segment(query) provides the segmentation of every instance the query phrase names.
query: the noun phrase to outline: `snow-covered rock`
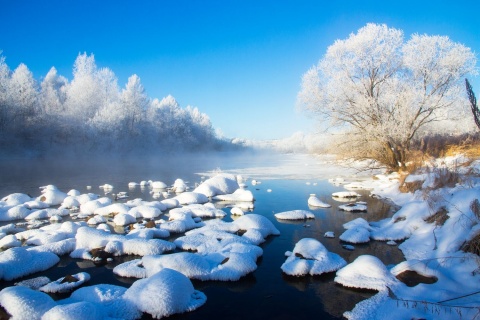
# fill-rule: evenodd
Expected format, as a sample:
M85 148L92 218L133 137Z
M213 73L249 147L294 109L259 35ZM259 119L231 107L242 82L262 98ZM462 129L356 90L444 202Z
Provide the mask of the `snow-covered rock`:
M328 208L332 206L331 205L324 202L317 198L315 194L310 194L310 195L307 202L309 206L316 207L324 208Z
M47 311L56 306L55 302L48 294L34 290L24 286L11 286L0 291L0 304L12 317L12 319L25 320L41 319L42 317Z
M278 219L283 220L298 220L313 219L315 218L314 214L308 211L304 210L293 210L291 211L277 213L273 215Z
M303 238L295 246L293 252L289 252L287 260L282 264L281 268L284 273L295 276L303 276L308 274L313 275L319 275L323 273L333 272L345 266L346 265L346 261L338 255L327 250L318 240L310 238Z
M378 258L370 255L361 255L348 265L337 271L334 281L344 286L356 288L378 290L385 290L387 286L395 285L398 281Z
M227 194L231 194L235 192L239 187L238 183L235 176L231 174L227 174L221 173L205 181L192 191L196 193L201 193L208 197L213 197L219 195Z
M142 279L137 281L124 293L123 297L135 305L141 311L149 314L156 318L166 317L174 314L192 311L203 305L206 301L206 296L202 292L195 290L190 280L184 275L176 271L169 269L165 269L152 276L147 279Z

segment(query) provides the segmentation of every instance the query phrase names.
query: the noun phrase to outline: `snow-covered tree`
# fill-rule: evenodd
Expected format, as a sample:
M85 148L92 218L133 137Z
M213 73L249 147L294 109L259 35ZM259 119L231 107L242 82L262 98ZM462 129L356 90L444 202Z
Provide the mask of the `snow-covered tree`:
M476 58L469 48L452 41L447 37L422 35L413 35L409 41L404 41L403 32L385 25L368 24L355 34L351 34L346 40L337 40L328 48L326 53L319 63L304 74L298 99L301 106L317 115L319 119L330 122L331 126L339 126L346 130L347 136L343 141L346 149L356 152L357 157L373 157L394 169L405 166L411 142L426 125L452 117L452 110L465 107L461 86L461 78L467 74L475 72Z
M11 120L15 126L30 126L35 117L37 98L36 83L32 74L25 64L21 63L14 71L9 82L8 93L8 97Z
M4 129L8 120L8 108L7 103L8 98L7 98L9 83L10 74L10 70L5 62L5 58L0 50L0 132Z
M66 87L69 81L64 77L58 75L55 67L52 67L47 74L43 80L40 85L40 103L44 113L49 116L57 116L62 114L64 110L64 105L66 98Z
M145 114L149 103L149 100L146 94L143 86L140 81L140 79L137 75L133 75L129 77L129 78L125 88L122 91L122 95L121 99L122 103L122 108L125 115L126 123L127 130L132 134L136 134L138 129L137 124L145 118Z
M71 116L72 120L76 120L84 123L93 117L97 111L99 106L99 98L101 97L96 75L97 69L95 62L94 55L87 56L87 53L78 54L74 64L73 75L73 79L69 85L67 90L66 109L66 114Z

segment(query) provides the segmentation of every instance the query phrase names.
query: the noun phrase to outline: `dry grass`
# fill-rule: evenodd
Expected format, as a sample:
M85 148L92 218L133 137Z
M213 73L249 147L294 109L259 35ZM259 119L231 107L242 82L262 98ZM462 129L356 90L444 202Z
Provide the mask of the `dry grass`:
M472 141L467 141L462 143L458 145L448 145L446 146L445 155L448 156L452 156L460 154L464 154L467 157L472 159L476 159L480 158L480 141L476 140Z
M436 168L434 169L435 175L435 179L433 187L433 189L439 189L445 187L454 187L457 183L461 183L461 176L458 171L454 168L455 169L451 170L448 168Z
M399 191L403 193L407 193L409 192L413 193L416 191L421 189L424 182L423 180L419 180L411 182L404 182L405 179L404 178L402 183L401 181L400 184Z
M476 199L472 201L470 205L470 208L477 218L478 219L480 220L480 203L478 199Z
M441 207L437 212L426 219L424 220L428 223L434 223L439 226L443 226L447 219L449 218L448 213L448 212L445 207Z
M465 252L469 252L478 255L480 255L480 233L479 233L471 240L467 242L462 246L461 250Z

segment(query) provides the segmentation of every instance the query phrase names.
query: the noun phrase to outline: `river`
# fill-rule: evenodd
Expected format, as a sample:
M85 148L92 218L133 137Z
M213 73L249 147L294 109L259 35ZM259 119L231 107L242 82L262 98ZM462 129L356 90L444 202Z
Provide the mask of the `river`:
M343 176L349 179L357 179L352 169L337 166L327 157L315 157L303 155L269 155L247 154L205 155L189 154L181 156L165 155L147 159L142 157L125 159L112 157L100 159L66 160L56 159L0 160L0 198L15 192L27 193L38 197L40 186L51 184L66 192L72 189L104 195L99 186L107 183L114 186L114 192L127 191L131 199L140 197L145 200L152 200L151 190L139 188L128 189L128 183L144 180L160 180L170 185L178 178L182 178L192 187L216 172L226 172L240 174L247 179L248 189L252 191L255 197L253 213L260 214L270 219L280 231L280 236L271 236L261 246L264 252L262 257L257 261L258 269L236 282L192 281L196 289L204 292L208 298L206 304L193 312L170 316L174 319L340 319L345 311L352 309L356 303L371 296L374 292L348 289L334 283L334 273L318 276L294 277L284 275L280 268L285 259L285 252L293 250L296 242L305 237L315 238L322 242L327 249L340 255L349 263L361 254L372 254L381 259L386 265L398 263L404 259L399 249L377 241L362 245L356 245L353 251L344 249L338 237L344 230L342 224L361 216L371 222L391 216L393 210L388 204L368 196L369 191L357 191L362 194L361 200L367 202L368 209L367 213L350 213L339 210L338 205L345 204L330 197L333 192L345 190L342 186L329 183L327 179ZM93 262L70 258L66 256L54 268L25 277L25 279L45 275L54 280L67 274L87 271L91 276L90 285L102 283L128 286L137 279L118 277L112 273L113 266L137 257L128 256L115 258L113 262L104 266L97 266ZM310 210L316 216L313 220L294 222L278 221L273 214L296 209ZM331 204L331 209L308 208L307 199L312 192L322 200ZM1 281L0 288L4 288L22 279L13 281ZM336 238L323 238L326 231L335 231ZM231 221L230 208L222 208L227 214L225 221ZM69 295L53 295L55 299L63 298ZM256 179L260 184L252 185L252 179Z

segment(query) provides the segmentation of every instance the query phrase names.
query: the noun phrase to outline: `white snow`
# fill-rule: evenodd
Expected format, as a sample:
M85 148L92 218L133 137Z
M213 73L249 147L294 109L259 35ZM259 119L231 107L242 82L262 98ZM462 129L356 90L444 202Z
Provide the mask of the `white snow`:
M56 306L55 302L48 294L31 289L25 286L11 286L0 291L0 303L11 316L12 314L12 319L21 320L40 320L45 312Z
M154 189L164 189L168 188L168 185L161 181L154 181L150 183L150 186Z
M185 192L180 194L173 198L173 199L177 200L180 204L184 205L195 204L203 204L208 202L209 200L207 196L205 194L194 191L195 192Z
M195 188L193 192L203 194L208 197L213 197L218 195L231 194L235 192L239 187L237 180L235 175L229 174L221 173L206 180L196 188Z
M115 203L102 207L97 208L92 212L96 215L107 216L111 215L115 215L119 213L123 213L126 214L131 209L126 204L120 203Z
M255 201L253 194L250 190L247 190L240 188L234 192L230 194L226 194L218 195L212 197L213 200L226 201L235 202L239 201L246 202L251 202Z
M345 266L346 265L346 261L338 255L327 250L318 240L311 238L304 238L297 242L294 248L293 253L288 251L288 259L282 264L281 268L284 273L294 276L303 276L308 274L313 275L319 275L323 273L333 272Z
M62 277L57 280L51 282L40 287L39 290L48 293L62 293L72 291L73 289L78 287L90 280L90 275L85 272L80 272L71 276L77 280L73 282L67 282L61 283L66 277Z
M137 281L124 293L123 298L135 305L141 311L149 314L156 318L166 317L176 313L180 313L192 311L203 305L206 301L206 296L202 292L195 290L192 284L188 278L179 272L169 269L165 269L152 276L147 279L142 279Z
M309 206L316 207L324 208L328 208L332 206L331 205L324 202L317 198L315 194L310 194L310 195L307 202Z
M273 215L278 219L283 220L298 220L313 219L315 218L314 214L308 211L304 210L293 210L291 211L277 213Z
M186 183L181 179L176 179L173 185L172 190L172 191L176 193L180 193L184 192L188 190L188 187Z
M241 216L245 214L243 210L241 208L237 207L233 207L230 211L232 215L237 216Z
M339 191L341 192L336 192L332 194L332 197L337 198L356 198L361 196L357 193L353 191Z
M367 206L361 203L351 203L344 205L340 205L339 208L341 210L351 212L363 212L367 211Z
M398 281L378 258L370 255L361 255L352 262L343 268L337 271L334 281L344 286L356 288L378 290L385 290L389 285L389 287L398 283Z
M11 280L28 275L30 274L48 269L54 265L60 260L58 256L50 252L38 252L30 251L22 247L15 247L17 248L12 248L0 253L0 279Z

